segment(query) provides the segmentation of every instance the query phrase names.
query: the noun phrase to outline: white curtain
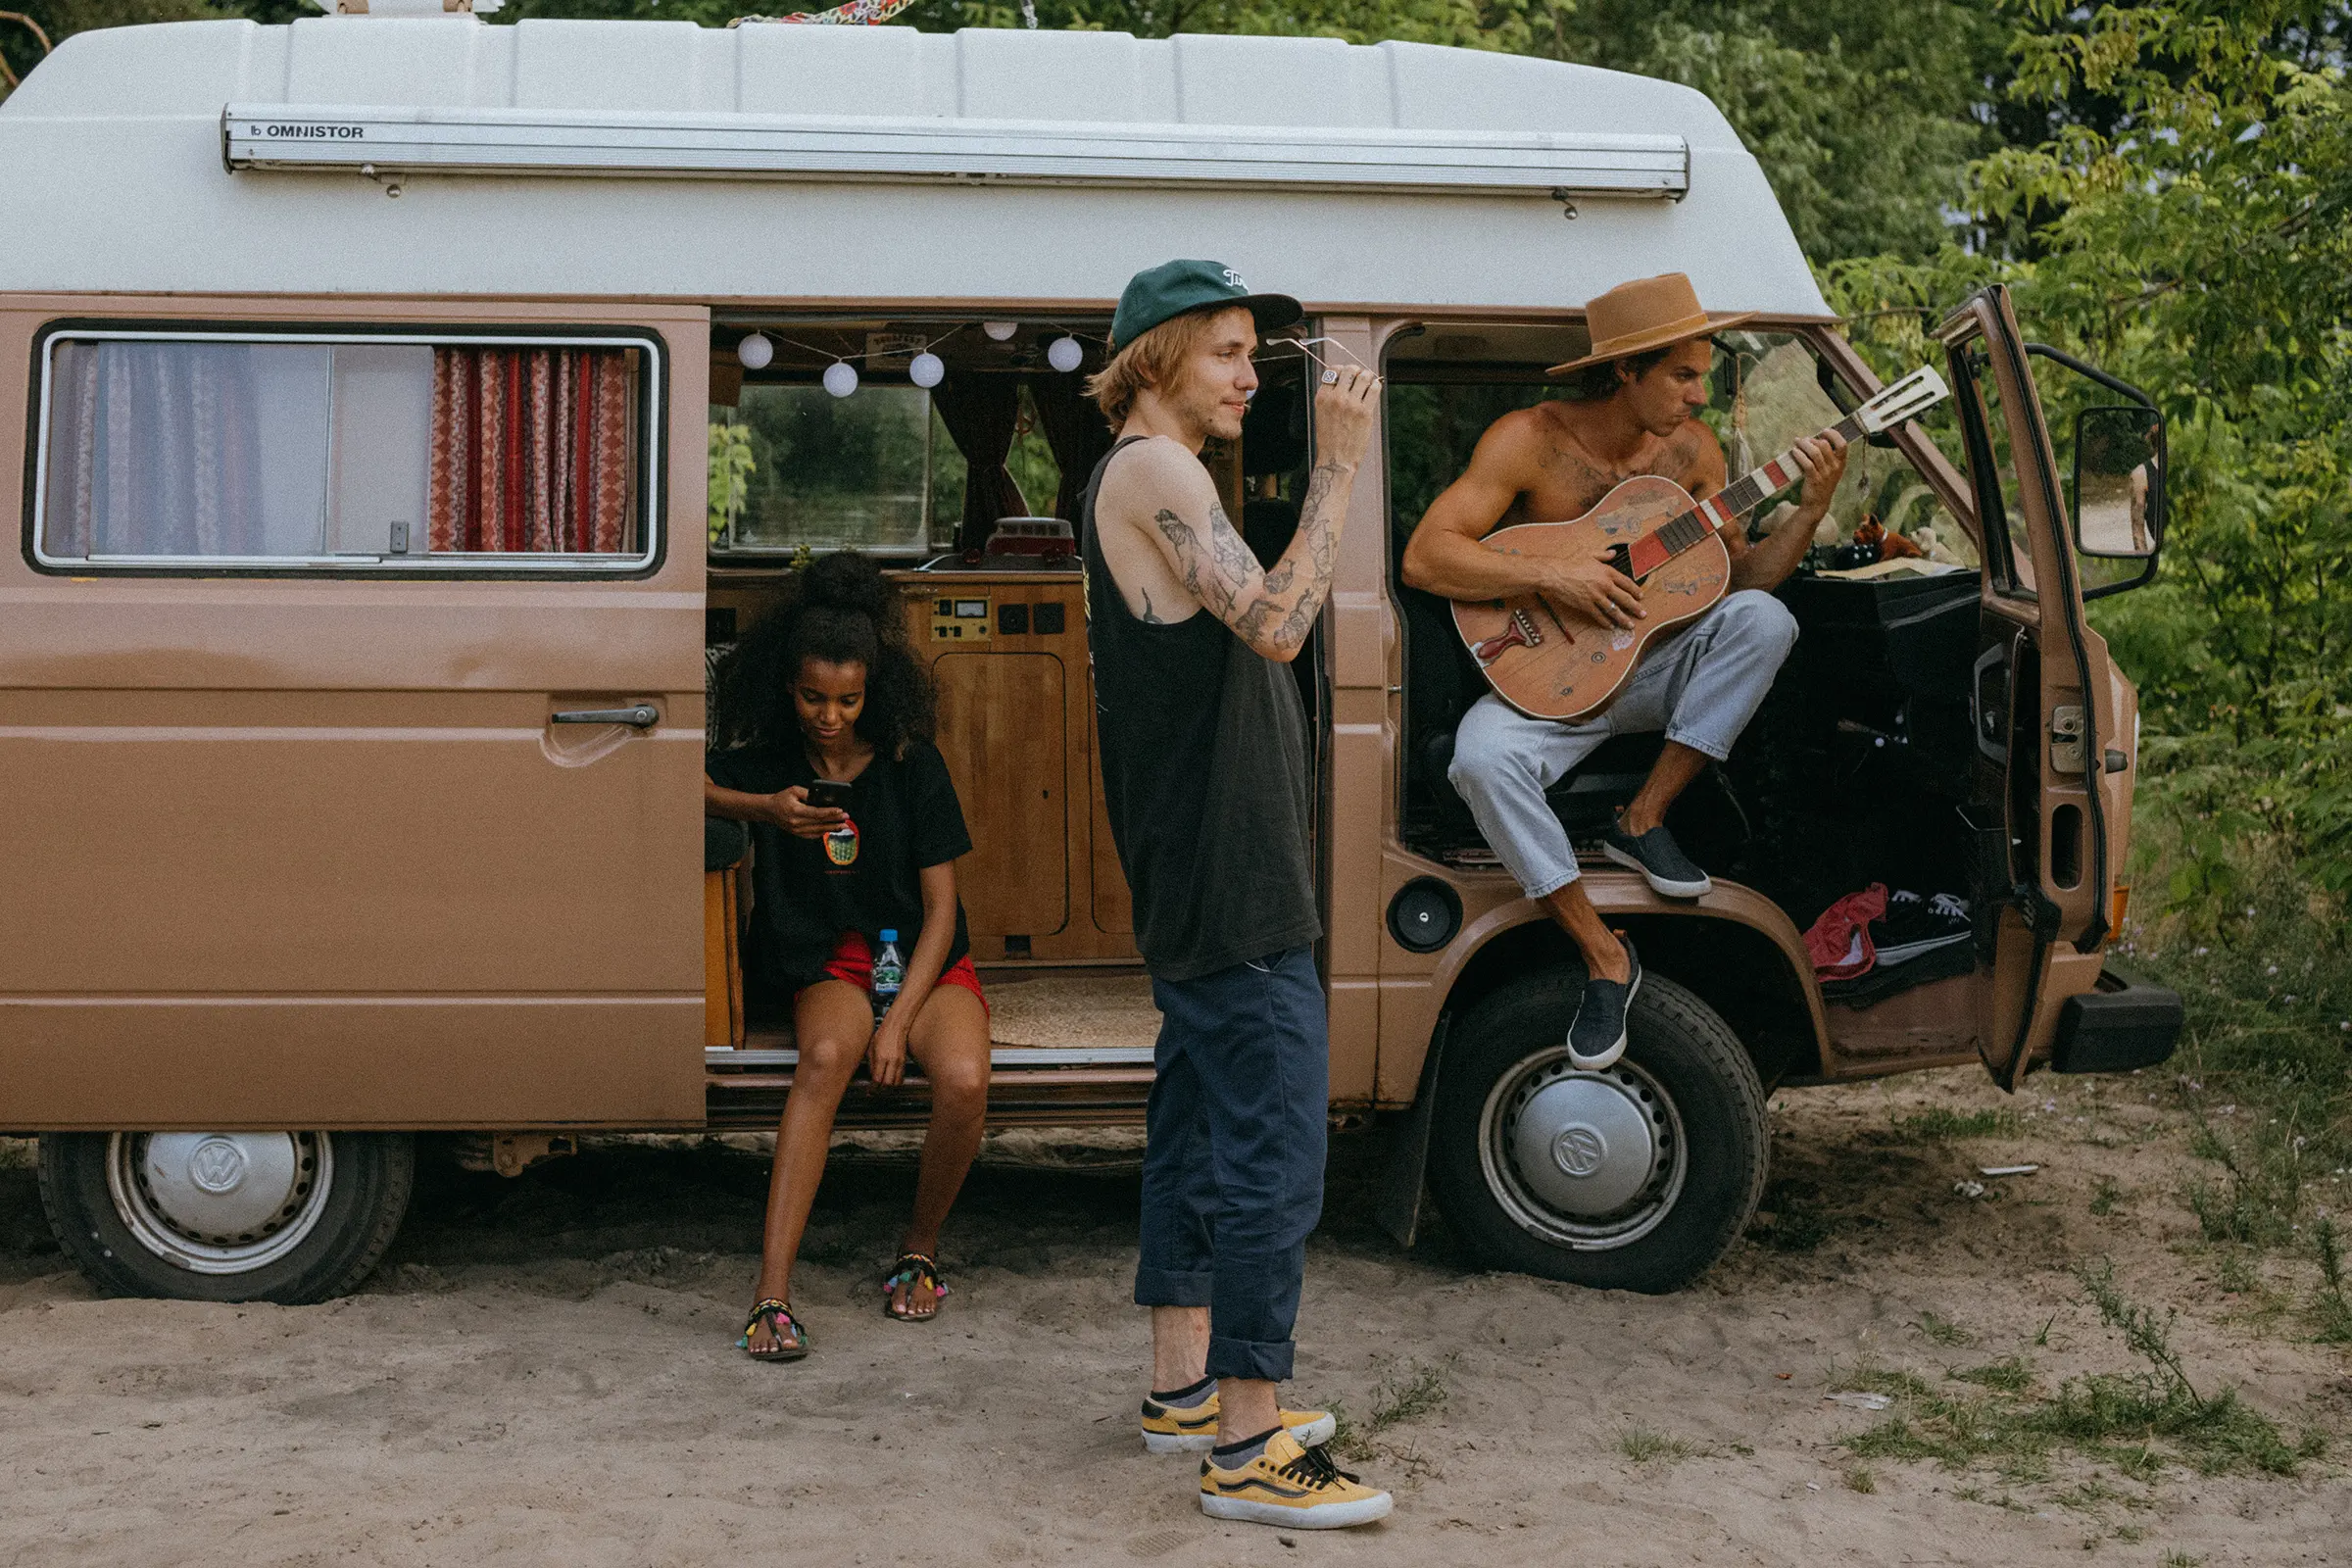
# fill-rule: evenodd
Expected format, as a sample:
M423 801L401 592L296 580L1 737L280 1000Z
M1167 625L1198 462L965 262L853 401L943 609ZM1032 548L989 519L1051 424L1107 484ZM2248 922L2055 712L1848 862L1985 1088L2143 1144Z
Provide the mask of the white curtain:
M53 360L43 545L50 556L244 556L270 553L269 490L281 490L266 472L263 381L270 368L260 345L69 340L58 345Z

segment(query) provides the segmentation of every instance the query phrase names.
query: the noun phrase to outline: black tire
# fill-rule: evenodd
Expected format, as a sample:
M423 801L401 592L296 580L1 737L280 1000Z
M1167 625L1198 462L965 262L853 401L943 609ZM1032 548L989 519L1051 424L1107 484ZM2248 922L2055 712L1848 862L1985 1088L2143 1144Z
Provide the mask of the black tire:
M1565 1062L1564 1034L1581 993L1582 975L1571 970L1527 977L1479 1002L1451 1030L1446 1041L1431 1129L1431 1186L1448 1221L1480 1260L1489 1266L1599 1288L1662 1294L1689 1284L1716 1261L1749 1222L1763 1190L1769 1154L1764 1092L1752 1061L1724 1020L1690 992L1653 973L1645 977L1629 1018L1629 1050L1618 1065L1599 1074L1574 1074ZM1569 1079L1588 1102L1606 1098L1613 1113L1639 1122L1649 1141L1646 1155L1630 1156L1618 1168L1643 1184L1622 1206L1596 1214L1575 1214L1546 1203L1510 1155L1520 1135L1514 1104L1529 1112L1527 1138L1540 1148L1549 1127L1530 1095ZM1580 1158L1574 1152L1557 1155L1564 1172ZM1557 1191L1561 1178L1544 1170L1538 1176ZM1619 1138L1621 1147L1641 1150L1640 1139Z
M174 1257L172 1243L179 1237L168 1207L138 1176L148 1135L128 1133L42 1134L37 1170L44 1209L62 1249L101 1290L113 1295L224 1301L315 1302L347 1293L368 1276L392 1241L408 1207L415 1170L414 1138L407 1134L318 1133L290 1135L289 1150L297 1174L279 1214L240 1237L196 1242Z

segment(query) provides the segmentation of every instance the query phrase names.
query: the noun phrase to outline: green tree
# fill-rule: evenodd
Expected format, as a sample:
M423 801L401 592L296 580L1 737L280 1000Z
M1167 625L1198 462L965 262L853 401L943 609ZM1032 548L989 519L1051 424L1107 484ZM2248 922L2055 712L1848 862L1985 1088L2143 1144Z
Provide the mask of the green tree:
M2200 820L2279 830L2328 886L2352 886L2352 775L2340 734L2352 708L2352 90L2342 62L2352 10L2339 0L2215 0L2107 6L2082 19L2053 0L2026 0L2015 44L2017 98L2046 112L2088 101L2106 110L2104 124L2056 111L2047 140L1999 149L1971 169L1968 205L1985 232L2017 235L2014 254L1996 260L1950 250L1924 266L1882 257L1829 266L1831 294L1888 362L1916 354L1925 310L1992 275L2009 279L2033 333L2100 363L2151 391L2169 416L2171 529L2158 584L2096 606L2093 616L2140 684L2150 728L2167 733L2176 781Z
M1931 256L1946 241L1968 163L1998 144L1985 98L2006 72L2007 30L1988 0L1923 0L1891 7L1875 0L1763 0L1729 7L1716 0L1585 0L1543 53L1684 82L1704 92L1719 106L1762 164L1802 245L1817 261L1891 253L1914 261Z

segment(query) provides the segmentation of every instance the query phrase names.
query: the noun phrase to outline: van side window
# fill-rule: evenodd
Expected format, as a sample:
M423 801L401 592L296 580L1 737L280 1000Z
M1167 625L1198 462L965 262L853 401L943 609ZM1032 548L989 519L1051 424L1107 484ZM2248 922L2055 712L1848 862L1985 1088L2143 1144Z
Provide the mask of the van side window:
M46 341L33 546L39 564L75 569L171 566L334 570L633 567L650 562L652 527L641 447L651 425L652 340L586 341L88 331L66 329Z

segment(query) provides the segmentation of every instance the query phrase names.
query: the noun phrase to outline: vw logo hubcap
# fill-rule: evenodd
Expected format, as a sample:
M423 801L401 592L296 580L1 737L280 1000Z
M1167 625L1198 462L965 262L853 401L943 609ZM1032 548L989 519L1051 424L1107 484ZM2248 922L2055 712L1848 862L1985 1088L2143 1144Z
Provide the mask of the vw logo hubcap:
M1599 1132L1590 1125L1578 1124L1563 1129L1554 1142L1553 1158L1562 1171L1572 1177L1581 1178L1590 1176L1600 1169L1607 1156L1607 1146Z
M207 1194L223 1195L233 1191L242 1180L247 1168L246 1156L236 1144L224 1138L211 1138L199 1145L189 1157L188 1172L190 1180Z

